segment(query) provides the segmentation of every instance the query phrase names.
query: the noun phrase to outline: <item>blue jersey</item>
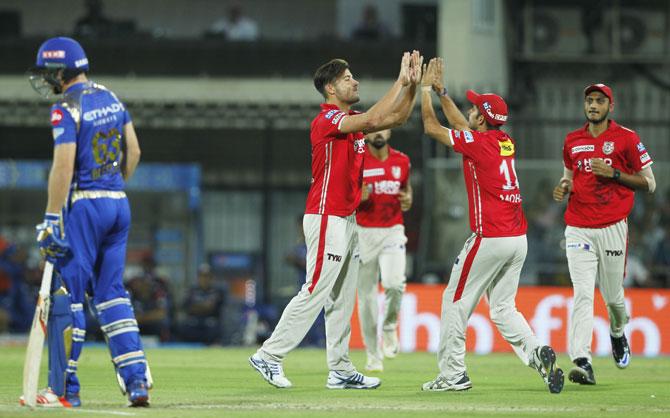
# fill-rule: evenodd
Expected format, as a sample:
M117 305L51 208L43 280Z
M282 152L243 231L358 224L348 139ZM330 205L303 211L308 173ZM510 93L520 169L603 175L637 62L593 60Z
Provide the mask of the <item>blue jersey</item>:
M125 146L123 126L131 121L130 116L124 106L113 93L102 86L91 82L74 84L64 93L63 98L53 105L51 112L51 121L55 145L75 142L77 147L73 180L73 188L77 190L108 190L115 191L122 190L125 184L121 171Z

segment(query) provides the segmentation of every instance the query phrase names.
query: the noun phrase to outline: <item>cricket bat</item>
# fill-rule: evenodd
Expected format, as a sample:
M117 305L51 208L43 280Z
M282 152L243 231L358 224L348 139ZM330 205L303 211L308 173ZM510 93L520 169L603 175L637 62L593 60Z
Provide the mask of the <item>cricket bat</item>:
M38 382L44 343L47 331L47 327L50 303L50 294L53 270L53 266L50 262L46 262L44 269L36 307L29 337L26 354L23 373L23 400L29 407L34 408L36 404Z

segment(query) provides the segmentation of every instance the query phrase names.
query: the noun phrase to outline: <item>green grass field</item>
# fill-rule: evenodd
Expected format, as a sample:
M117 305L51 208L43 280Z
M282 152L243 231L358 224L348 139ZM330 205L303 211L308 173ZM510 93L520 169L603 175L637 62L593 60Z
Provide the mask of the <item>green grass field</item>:
M645 359L636 356L627 370L617 370L610 358L596 358L594 364L598 385L590 387L580 387L568 382L561 394L553 395L548 392L536 372L522 365L512 353L481 356L469 355L466 359L474 388L462 393L422 393L420 387L421 383L435 377L437 370L435 355L426 353L404 354L393 360L386 360L380 389L365 391L336 391L324 389L327 375L324 350L295 350L285 361L285 372L294 384L294 388L281 390L270 386L247 364L247 358L255 349L156 349L147 351L156 384L151 393L152 407L147 409L128 409L116 385L107 351L99 347L86 347L79 364L83 406L78 410L30 410L18 406L24 350L20 348L0 348L0 417L57 416L95 417L105 416L168 417L257 417L382 416L386 417L419 416L455 416L468 417L495 416L628 417L670 416L670 358ZM361 368L364 363L364 352L352 352L353 361ZM559 363L569 368L568 357L560 356Z

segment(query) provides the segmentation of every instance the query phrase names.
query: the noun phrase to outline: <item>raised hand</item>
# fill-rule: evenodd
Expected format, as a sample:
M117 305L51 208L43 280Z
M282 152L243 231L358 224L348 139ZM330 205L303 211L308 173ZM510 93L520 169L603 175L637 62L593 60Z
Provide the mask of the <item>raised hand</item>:
M442 92L444 88L443 81L443 65L444 67L443 59L438 57L439 58L434 58L435 62L435 67L433 76L432 85L433 89L438 93Z
M411 83L416 85L420 83L422 77L423 57L418 50L414 50L411 55L410 64L410 79Z
M399 74L398 79L402 86L406 86L410 84L411 80L410 79L410 70L411 56L409 52L405 52L401 60L401 65Z
M429 62L426 68L424 64L423 75L421 79L421 87L429 87L433 85L433 81L435 76L436 64L436 58L432 58Z

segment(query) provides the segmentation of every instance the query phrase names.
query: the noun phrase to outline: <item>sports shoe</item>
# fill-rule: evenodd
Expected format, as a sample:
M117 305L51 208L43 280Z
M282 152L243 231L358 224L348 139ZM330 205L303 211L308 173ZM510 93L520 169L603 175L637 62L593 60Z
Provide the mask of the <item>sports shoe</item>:
M390 358L394 358L398 355L399 347L397 331L395 329L390 331L383 331L382 349L385 357Z
M72 407L80 407L81 405L81 400L78 392L76 393L70 392L66 392L66 393L64 397L66 402L67 401Z
M289 388L293 385L284 375L282 364L278 362L263 360L257 353L249 357L249 364L260 373L265 380L272 385L278 388Z
M326 387L329 389L375 389L381 385L381 379L374 377L367 377L358 372L354 371L353 374L348 375L338 371L331 371L329 373Z
M127 389L129 404L130 407L149 407L149 401L148 388L146 382L143 380L135 380L128 385Z
M427 382L422 385L422 390L425 391L464 391L472 388L472 383L468 376L466 372L464 372L460 379L454 383L449 383L442 375L438 375L436 379L432 381Z
M383 372L383 365L382 361L376 358L368 357L365 368L366 371L371 372Z
M618 368L623 369L629 366L630 360L630 348L628 344L626 336L622 335L621 337L615 337L611 336L612 353L615 364Z
M549 346L538 346L534 351L533 361L531 362L531 366L537 370L551 393L559 393L562 391L564 384L564 374L561 368L556 363L556 355L553 349Z
M36 400L36 405L40 407L53 408L57 408L61 407L68 408L75 406L69 403L65 397L60 397L53 392L51 388L46 388L41 390L37 393ZM27 405L23 396L20 396L19 402L22 407ZM80 402L76 406L80 406Z
M578 358L573 361L576 366L570 370L569 376L569 380L574 383L585 385L595 385L596 383L593 370L591 365L586 358Z

